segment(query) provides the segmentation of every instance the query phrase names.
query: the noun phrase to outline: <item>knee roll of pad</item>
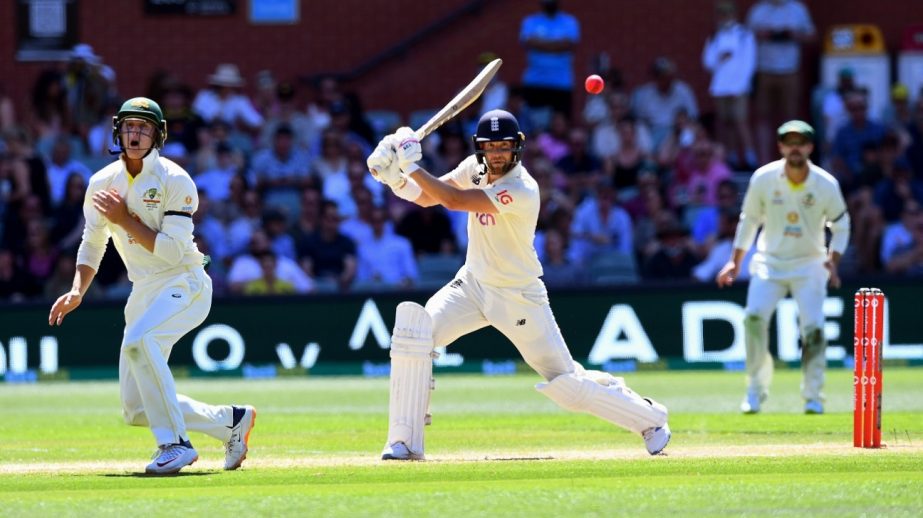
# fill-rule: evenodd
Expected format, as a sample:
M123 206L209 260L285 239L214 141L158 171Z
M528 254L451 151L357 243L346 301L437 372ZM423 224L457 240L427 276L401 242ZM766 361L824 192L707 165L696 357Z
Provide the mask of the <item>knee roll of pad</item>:
M434 346L432 334L433 323L432 318L421 305L411 302L402 302L397 307L391 347L391 357L426 358L431 361L438 354L434 352Z

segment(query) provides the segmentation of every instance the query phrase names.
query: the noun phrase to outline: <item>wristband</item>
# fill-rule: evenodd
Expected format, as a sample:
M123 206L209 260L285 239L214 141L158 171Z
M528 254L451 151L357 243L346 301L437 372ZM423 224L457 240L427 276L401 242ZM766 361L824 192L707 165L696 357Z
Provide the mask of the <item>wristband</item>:
M392 192L399 198L412 202L419 198L422 192L421 187L412 178L404 177L403 183L396 186L391 187Z
M420 166L416 162L412 162L401 166L401 170L405 175L409 175L414 172L420 169Z

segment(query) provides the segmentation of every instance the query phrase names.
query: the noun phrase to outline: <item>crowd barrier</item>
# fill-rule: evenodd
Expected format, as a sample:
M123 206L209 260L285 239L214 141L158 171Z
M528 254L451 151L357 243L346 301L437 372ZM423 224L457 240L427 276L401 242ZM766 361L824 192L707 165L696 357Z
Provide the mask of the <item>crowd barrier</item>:
M334 374L387 375L389 364L388 351L395 306L404 299L424 303L429 292L230 299L216 301L206 322L175 345L169 362L178 376L232 376L261 377ZM582 290L558 290L551 293L552 309L576 361L614 371L662 368L742 368L744 360L743 324L745 284L722 290L704 285L671 285ZM87 303L66 318L63 327L47 326L47 305L9 305L0 307L0 375L8 382L53 379L94 379L115 377L124 322L121 303ZM875 285L886 293L883 361L923 366L923 344L916 305L923 281L875 281ZM525 369L515 348L498 332L489 327L472 334L441 350L435 370L503 374ZM824 303L825 333L830 345L827 354L830 364L852 366L853 293L863 285L846 283L841 289L831 291ZM800 358L796 305L790 298L780 302L771 325L771 350L781 364L797 365Z

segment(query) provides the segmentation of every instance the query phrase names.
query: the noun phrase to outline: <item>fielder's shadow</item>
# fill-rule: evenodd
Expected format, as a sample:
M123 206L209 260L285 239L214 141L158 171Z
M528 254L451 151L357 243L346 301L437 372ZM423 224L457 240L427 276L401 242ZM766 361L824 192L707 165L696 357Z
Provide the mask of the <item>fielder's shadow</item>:
M154 474L143 472L111 473L101 475L108 478L170 478L185 477L206 476L215 475L221 473L221 470L207 470L203 471L180 472L171 474Z

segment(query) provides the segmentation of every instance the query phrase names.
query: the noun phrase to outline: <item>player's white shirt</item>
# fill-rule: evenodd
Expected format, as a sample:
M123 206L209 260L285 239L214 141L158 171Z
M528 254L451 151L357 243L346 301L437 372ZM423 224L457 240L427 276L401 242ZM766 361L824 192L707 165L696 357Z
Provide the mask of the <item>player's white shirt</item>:
M734 242L734 248L749 249L757 229L762 224L762 230L757 241L757 250L751 261L751 275L763 278L785 278L801 275L810 267L826 261L825 227L830 226L832 231L830 249L842 254L846 248L849 232L849 219L846 206L837 180L826 171L810 162L808 175L804 183L794 186L786 177L784 171L785 159L780 159L758 169L751 178L744 200L740 220Z
M174 162L160 156L155 149L143 161L142 171L133 178L128 174L124 162L120 159L103 168L91 177L85 198L83 209L86 222L76 264L85 264L97 271L110 236L126 267L129 279L134 283L158 274L171 272L180 266L202 266L204 256L198 251L192 236L193 225L191 215L197 210L198 200L196 186L186 171ZM149 252L121 227L113 224L93 206L92 198L95 192L114 189L125 201L130 214L148 227L158 232L153 253Z
M497 214L469 212L467 226L469 240L465 267L482 283L500 287L523 286L533 282L544 273L534 248L534 240L540 204L539 189L537 183L520 163L494 183L487 185L488 174L480 174L481 169L475 155L471 155L443 178L450 178L462 189L483 189L498 210Z

